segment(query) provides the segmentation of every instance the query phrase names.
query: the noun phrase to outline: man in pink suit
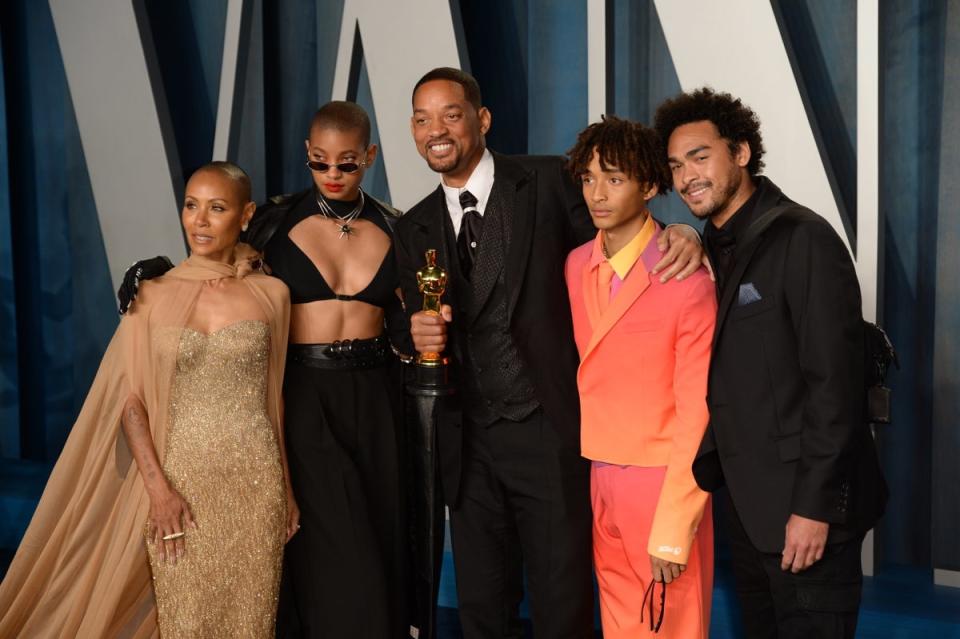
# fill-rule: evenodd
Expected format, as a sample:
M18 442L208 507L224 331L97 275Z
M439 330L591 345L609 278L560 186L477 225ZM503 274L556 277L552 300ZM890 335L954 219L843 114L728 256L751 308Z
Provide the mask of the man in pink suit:
M646 207L653 197L670 189L671 180L656 133L639 124L609 116L583 130L570 154L569 167L581 182L583 195L598 233L594 239L574 250L567 259L565 274L572 308L575 337L581 360L577 377L581 408L581 453L592 462L593 552L600 593L604 638L651 636L702 639L708 635L713 566L713 538L709 496L696 485L691 466L708 421L706 391L710 352L716 314L715 286L703 268L682 281L663 283L650 272L661 256L656 240L662 229Z

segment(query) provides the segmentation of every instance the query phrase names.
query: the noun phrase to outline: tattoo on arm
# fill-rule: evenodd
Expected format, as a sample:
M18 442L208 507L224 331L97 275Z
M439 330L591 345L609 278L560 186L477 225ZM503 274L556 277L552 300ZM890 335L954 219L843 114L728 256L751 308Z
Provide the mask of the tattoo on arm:
M130 448L144 481L148 488L156 485L163 477L156 451L150 433L146 411L138 398L131 397L127 402L123 415L122 426Z

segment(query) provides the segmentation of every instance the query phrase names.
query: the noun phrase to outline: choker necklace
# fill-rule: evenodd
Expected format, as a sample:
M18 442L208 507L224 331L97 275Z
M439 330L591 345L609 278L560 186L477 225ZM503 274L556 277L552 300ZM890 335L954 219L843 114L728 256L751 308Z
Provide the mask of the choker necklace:
M363 191L359 190L360 197L357 205L350 212L343 216L338 215L333 209L324 196L318 190L316 200L320 208L320 212L324 217L332 220L339 227L339 235L337 239L348 238L356 232L350 225L359 217L363 209L365 201Z

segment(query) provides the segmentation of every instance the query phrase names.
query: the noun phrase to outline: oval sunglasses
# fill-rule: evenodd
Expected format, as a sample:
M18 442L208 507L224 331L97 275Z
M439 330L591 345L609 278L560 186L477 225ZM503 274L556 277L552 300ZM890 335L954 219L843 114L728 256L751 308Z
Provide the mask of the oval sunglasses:
M331 168L335 168L342 173L352 174L361 168L367 166L366 160L359 162L348 162L333 164L311 160L305 162L307 167L314 171L325 173Z

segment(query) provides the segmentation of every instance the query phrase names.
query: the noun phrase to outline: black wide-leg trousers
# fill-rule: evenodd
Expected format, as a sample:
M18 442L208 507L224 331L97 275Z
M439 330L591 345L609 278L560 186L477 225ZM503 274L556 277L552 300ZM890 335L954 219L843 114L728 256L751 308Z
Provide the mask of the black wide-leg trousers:
M278 637L384 639L408 636L406 617L404 499L399 473L402 439L401 391L397 371L388 364L365 370L331 370L312 368L288 360L284 386L286 443L292 484L301 513L301 528L286 547L278 615Z

